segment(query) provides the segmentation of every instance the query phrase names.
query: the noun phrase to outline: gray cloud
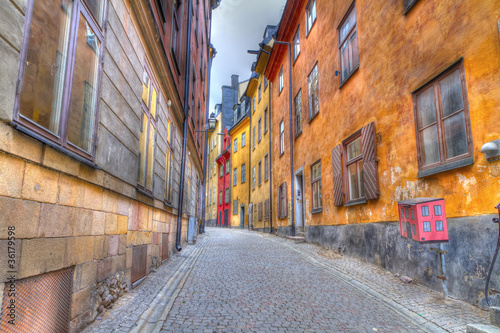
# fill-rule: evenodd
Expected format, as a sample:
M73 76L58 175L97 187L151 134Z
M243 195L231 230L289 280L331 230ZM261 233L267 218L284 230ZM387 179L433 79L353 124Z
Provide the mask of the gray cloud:
M232 74L240 75L240 81L247 80L251 73L250 68L256 57L247 53L249 49L256 50L263 36L266 25L278 25L286 0L222 0L221 5L213 12L212 33L212 43L217 51L212 67L211 79L210 112L214 109L215 104L219 103L221 99L221 86L230 84L230 78Z

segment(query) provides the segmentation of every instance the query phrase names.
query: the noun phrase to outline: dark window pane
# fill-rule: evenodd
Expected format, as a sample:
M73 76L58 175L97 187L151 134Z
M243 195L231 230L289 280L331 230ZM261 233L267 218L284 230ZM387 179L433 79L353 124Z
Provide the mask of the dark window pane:
M413 219L415 219L415 214L413 208L411 211L411 219L415 220Z
M72 2L68 1L51 0L49 1L35 1L34 5L26 58L26 64L23 79L23 86L20 98L20 114L28 118L42 127L59 136L62 104L68 49L71 20Z
M462 89L459 70L456 70L450 75L440 81L441 96L442 102L443 114L443 118L455 112L460 110L464 108L463 102Z
M437 127L438 126L434 125L429 127L422 131L423 146L424 154L424 162L423 160L424 165L427 165L441 161L440 160L439 145Z
M146 114L143 114L142 121L142 126L140 135L139 146L140 155L139 156L139 172L138 183L144 186L145 184L145 174L146 160L146 156L148 125L148 118Z
M453 116L444 120L444 127L446 143L446 150L448 158L468 153L467 135L465 125L465 121L464 112L461 112Z
M432 88L425 91L418 95L417 100L417 111L419 127L420 129L436 122L436 114L434 96L434 91Z
M81 13L79 24L77 40L76 56L75 60L70 109L68 121L68 141L79 147L85 151L91 152L93 139L97 91L98 73L98 67L100 55L100 42L84 16Z
M348 177L350 201L351 200L359 198L358 188L357 183L357 179L356 164L353 164L348 167Z
M358 40L357 35L357 30L352 36L350 39L351 55L351 66L350 71L352 71L358 66L359 62Z
M98 23L102 26L103 18L103 14L104 0L84 0L94 17Z

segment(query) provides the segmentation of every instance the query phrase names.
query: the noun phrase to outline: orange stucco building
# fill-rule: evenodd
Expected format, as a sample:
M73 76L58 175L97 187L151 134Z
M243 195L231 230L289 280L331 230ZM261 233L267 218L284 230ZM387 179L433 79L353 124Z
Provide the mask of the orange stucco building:
M273 200L277 205L273 216L279 234L291 234L292 227L304 232L307 240L333 249L343 254L360 257L387 269L414 277L427 286L441 290L441 280L435 278L439 269L437 255L426 246L400 239L397 203L402 200L423 197L445 198L450 240L445 246L448 269L447 283L450 294L476 304L484 295L484 282L496 240L491 219L500 200L500 166L498 160L487 160L481 149L483 144L500 138L500 39L499 34L500 2L492 0L451 1L351 0L288 0L283 14L265 75L272 83L271 97ZM293 168L289 156L293 149ZM290 42L290 54L287 45L278 42Z

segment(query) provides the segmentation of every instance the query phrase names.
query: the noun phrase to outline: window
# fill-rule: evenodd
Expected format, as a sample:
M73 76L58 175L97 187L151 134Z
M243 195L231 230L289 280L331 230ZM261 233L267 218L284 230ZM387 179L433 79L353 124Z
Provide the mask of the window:
M169 119L167 122L167 144L166 153L165 176L165 186L164 199L168 202L172 202L173 198L172 196L173 162L173 129L172 124ZM213 176L210 172L210 178ZM212 168L212 162L210 167Z
M277 194L278 201L278 218L282 219L287 217L287 211L288 213L287 204L288 206L287 199L287 186L286 182L283 182L278 188L278 196Z
M279 92L280 94L283 89L284 85L283 76L283 66L282 66L279 72Z
M182 40L181 31L183 15L182 4L182 0L173 0L173 6L172 11L173 15L172 22L172 30L171 47L174 54L174 58L175 58L178 64L180 64L181 56L181 50Z
M253 167L252 170L252 190L256 189L255 188L256 178L255 170L255 167Z
M405 0L403 1L404 3L404 13L406 14L414 5L417 1L418 0Z
M424 232L431 232L431 222L429 221L424 221L423 224L423 228Z
M307 35L308 35L312 28L316 20L316 0L311 0L308 4L306 8L306 15L307 31Z
M270 202L268 198L264 203L264 221L268 221L270 216Z
M378 198L380 193L378 181L378 165L376 151L375 128L373 121L355 133L338 145L332 151L332 156L334 188L334 200L335 206L350 205L364 202L367 200Z
M416 227L417 226L413 225L412 226L413 235L416 235Z
M364 196L364 183L363 162L361 148L361 136L359 135L355 140L345 145L347 153L346 158L347 179L348 185L349 200L353 200L365 197ZM408 209L406 209L406 218L408 218Z
M242 148L246 146L246 132L244 132L243 134L242 132L241 141L241 146Z
M157 90L150 77L150 75L147 69L145 69L143 75L142 109L142 117L141 121L142 123L139 141L139 166L138 185L148 190L152 190L155 143L157 98Z
M261 201L258 205L258 220L261 221L263 220L263 204Z
M295 117L295 137L302 133L302 102L301 89L297 94L294 99Z
M322 196L321 173L321 162L319 161L311 166L311 170L312 176L311 175L312 197L312 211L313 213L322 209Z
M223 204L222 199L222 191L220 191L219 194L219 205L222 205Z
M359 66L358 40L357 35L356 5L353 3L338 28L339 42L340 71L341 73L340 78L341 86L350 76Z
M229 195L229 188L226 188L225 193L225 204L228 204L230 202Z
M443 221L441 220L437 221L436 222L436 231L444 231L443 225Z
M258 166L258 185L260 186L262 183L262 161L259 161Z
M254 125L253 132L252 141L253 149L255 149L256 145L256 129Z
M437 216L441 216L442 214L441 210L441 206L439 205L435 205L434 208L434 215Z
M284 121L283 119L280 123L279 128L280 146L280 156L284 154L285 147L284 132Z
M258 100L260 103L262 96L262 86L260 82L258 89Z
M230 164L228 160L226 163L226 174L229 174L230 170Z
M242 184L245 183L246 179L245 181L246 175L246 166L247 165L243 164L241 166L241 182Z
M258 121L258 140L259 144L262 138L261 122L261 118L259 118Z
M14 116L16 122L67 150L70 154L92 160L94 153L98 100L99 74L102 70L101 65L104 35L102 28L104 21L104 0L96 0L90 5L86 2L76 0L54 2L34 1L29 36L25 37L27 41L27 51L22 60L23 74L20 94L16 97L18 101ZM84 10L84 2L89 10ZM73 11L75 5L77 10Z
M414 95L414 108L417 137L417 149L419 168L419 176L424 176L456 168L473 163L473 149L471 137L471 131L464 70L462 61L458 65L452 67L417 91Z
M234 200L233 203L233 215L238 215L238 200Z
M293 57L294 61L295 61L300 53L300 26L299 26L293 39Z
M234 141L234 153L238 152L237 151L238 144L237 143L237 138L235 138Z
M414 220L415 218L415 214L413 209L411 209L411 219Z
M264 111L264 134L267 133L268 129L268 107L267 105Z
M429 207L427 206L422 206L421 208L422 212L422 216L429 216Z
M223 170L224 166L222 165L219 166L220 174L221 179L223 176Z
M252 104L253 112L255 112L256 108L256 97L253 97L253 103Z
M265 91L268 85L268 81L266 77L264 77L264 91Z
M237 184L237 169L236 167L233 171L233 186L236 186Z
M213 192L213 204L217 203L215 202L216 198L216 187L214 187ZM221 199L220 200L221 202Z
M319 112L319 104L318 73L318 64L316 63L313 69L309 75L308 78L309 103L309 120L312 120Z
M267 181L269 178L269 155L267 152L264 157L264 181Z

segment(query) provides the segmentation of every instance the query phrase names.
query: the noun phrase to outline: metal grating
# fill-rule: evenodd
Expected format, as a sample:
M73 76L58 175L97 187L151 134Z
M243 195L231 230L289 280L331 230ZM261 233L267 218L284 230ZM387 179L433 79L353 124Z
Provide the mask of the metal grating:
M133 248L132 268L131 273L131 279L133 283L137 281L146 275L147 267L147 245L143 245L141 246L137 246Z
M10 284L6 283L0 321L0 332L17 332L58 333L69 332L69 328L74 267L29 278L15 281L15 297L9 297L9 292ZM11 303L11 299L15 301L15 326L7 322L12 319L9 316L10 310L6 307Z
M162 261L168 259L169 257L169 234L167 233L163 233L161 234L162 236L161 252L161 257Z

